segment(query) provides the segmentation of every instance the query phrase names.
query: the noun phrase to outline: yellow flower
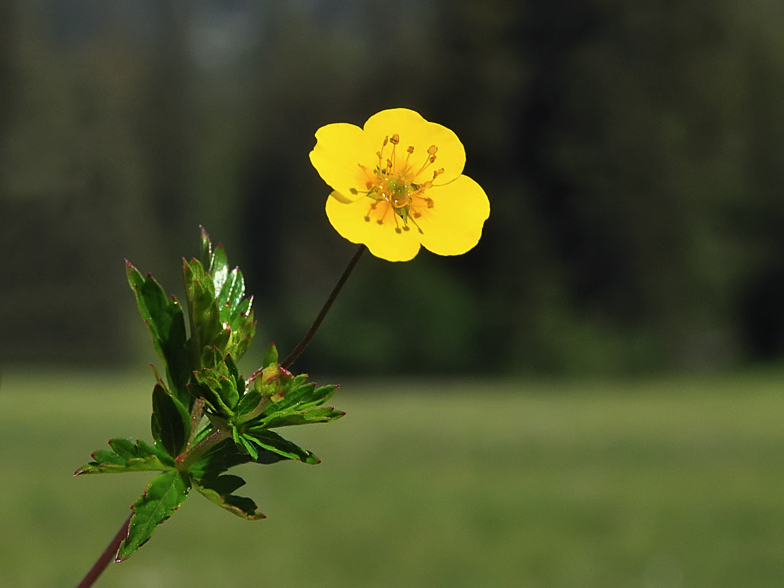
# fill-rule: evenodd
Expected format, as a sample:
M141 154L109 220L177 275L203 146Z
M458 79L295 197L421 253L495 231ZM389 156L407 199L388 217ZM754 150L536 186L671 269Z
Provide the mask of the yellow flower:
M381 111L368 119L363 128L347 123L328 124L316 132L317 143L310 155L310 160L322 178L334 190L326 202L327 217L340 235L352 242L365 244L373 255L391 261L408 261L417 255L421 245L438 255L457 255L465 253L479 242L484 222L489 217L489 201L483 189L473 180L462 174L465 162L465 149L454 132L438 124L429 122L412 110L399 108Z

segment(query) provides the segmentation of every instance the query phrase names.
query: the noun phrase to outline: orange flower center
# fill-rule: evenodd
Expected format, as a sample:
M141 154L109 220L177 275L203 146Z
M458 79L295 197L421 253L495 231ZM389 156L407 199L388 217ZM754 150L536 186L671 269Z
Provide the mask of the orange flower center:
M399 161L396 149L400 142L398 134L394 134L385 138L380 151L377 152L378 162L374 171L370 172L360 164L367 177L365 195L372 200L364 218L367 223L373 220L379 225L384 225L390 215L395 225L395 231L399 234L410 230L409 221L415 226L419 232L424 233L415 220L434 207L433 199L424 194L431 188L436 177L444 172L443 168L434 171L431 178L422 182L419 178L436 160L437 146L433 145L428 148L424 163L417 170L411 162L414 151L414 146L407 147L405 159ZM391 144L390 154L385 157L385 150ZM360 194L357 190L351 189L352 194Z

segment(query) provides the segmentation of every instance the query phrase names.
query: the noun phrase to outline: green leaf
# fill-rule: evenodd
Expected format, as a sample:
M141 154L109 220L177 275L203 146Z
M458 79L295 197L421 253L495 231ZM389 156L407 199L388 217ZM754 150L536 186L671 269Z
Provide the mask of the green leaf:
M138 471L165 471L174 469L176 465L174 460L162 450L148 444L140 440L135 443L127 439L118 438L108 441L112 451L106 450L98 450L92 454L93 460L76 471L74 475L105 473L118 473Z
M191 360L187 349L185 325L182 309L176 299L168 297L162 287L149 274L145 279L132 264L126 261L126 270L128 281L135 294L140 312L151 334L155 349L164 364L169 384L180 402L186 405L190 402L186 387L192 368Z
M210 238L204 227L200 225L201 257L201 262L204 267L211 267L213 256L213 250Z
M250 519L256 519L265 518L262 514L256 511L256 504L250 499L233 495L234 490L240 487L244 481L234 476L222 476L229 468L253 461L262 464L269 464L288 459L276 453L260 449L257 450L258 457L255 461L248 453L243 453L232 439L226 439L211 450L189 469L195 487L208 499L236 515Z
M204 267L208 267L208 271L213 278L214 285L216 291L220 291L223 287L229 274L227 256L223 247L220 243L214 250L209 266L205 265Z
M274 363L278 363L278 352L276 347L274 343L271 343L263 359L262 368L265 368Z
M237 371L236 366L229 355L217 364L215 368L206 368L194 373L194 377L201 387L200 392L210 404L213 410L226 416L232 416L239 400L241 391L244 392L244 381Z
M153 406L152 427L154 438L161 443L168 453L173 457L177 457L183 450L190 435L191 429L191 417L186 408L161 385L157 384L153 390L152 399Z
M259 520L267 517L263 514L257 511L257 505L252 499L234 495L233 492L245 484L245 480L240 477L232 475L224 475L204 480L201 484L195 483L196 489L209 500L236 515L249 520Z
M270 416L263 421L264 428L275 428L315 423L330 422L346 415L344 411L336 410L332 407L321 407L299 411L292 411L288 410L279 412Z
M122 561L128 558L140 547L149 540L158 525L167 520L184 502L191 487L190 476L176 471L169 471L158 476L151 481L143 494L132 506L133 512L127 536L121 544L115 561Z
M273 402L268 405L258 419L253 419L254 426L266 428L272 428L322 422L330 422L342 417L345 413L330 407L321 407L334 393L337 387L332 385L317 387L313 384L306 383L306 375L301 375L293 377L284 373L280 377L279 389L272 398ZM283 397L275 403L275 397Z
M254 390L252 390L243 396L237 406L235 412L238 418L256 409L262 400L262 395Z
M314 454L301 448L292 442L285 439L276 433L267 429L250 427L241 435L241 440L249 440L264 449L271 451L289 459L298 460L310 464L317 464L321 462Z
M216 284L216 301L219 309L222 322L231 322L239 313L235 311L243 300L244 294L244 279L238 267L236 268L227 275L220 287Z
M224 346L217 345L217 340L223 329L221 325L219 313L215 300L215 290L212 277L204 271L203 267L199 261L194 259L190 262L183 261L183 276L188 304L189 315L191 330L191 344L194 349L194 356L201 361L203 350L207 347L217 346L223 354ZM214 367L211 365L202 365L198 367Z

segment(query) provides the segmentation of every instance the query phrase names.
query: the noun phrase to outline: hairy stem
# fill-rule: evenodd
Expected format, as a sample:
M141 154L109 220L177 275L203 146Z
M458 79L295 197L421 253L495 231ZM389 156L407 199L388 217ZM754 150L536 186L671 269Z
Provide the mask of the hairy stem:
M308 331L296 347L284 360L280 365L284 368L288 368L299 356L303 352L314 336L327 314L338 295L366 248L363 243L357 250L340 277L318 315Z
M118 532L87 574L76 588L88 588L92 586L108 565L115 557L119 549L120 545L127 535L133 513L131 513Z
M200 458L210 449L218 443L227 438L232 436L231 430L217 429L194 446L189 449L176 458L177 465L177 469L182 472L186 471Z

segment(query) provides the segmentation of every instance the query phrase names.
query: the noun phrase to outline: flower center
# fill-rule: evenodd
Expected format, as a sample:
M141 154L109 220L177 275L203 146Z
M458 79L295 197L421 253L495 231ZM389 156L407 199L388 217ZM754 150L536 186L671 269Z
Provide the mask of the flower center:
M411 161L414 154L414 146L407 147L404 159L395 152L400 142L398 133L384 139L381 150L377 152L378 162L374 170L370 172L360 164L367 177L365 195L372 200L364 218L367 223L373 220L379 225L384 225L389 215L395 224L395 231L399 234L410 230L409 222L415 226L419 232L424 233L416 221L428 210L434 208L433 200L424 193L432 187L436 177L444 172L443 168L434 171L430 179L423 181L419 178L436 161L438 148L434 145L429 147L423 164L417 169ZM386 156L387 145L391 145L390 153ZM360 192L352 188L351 193L356 195Z

